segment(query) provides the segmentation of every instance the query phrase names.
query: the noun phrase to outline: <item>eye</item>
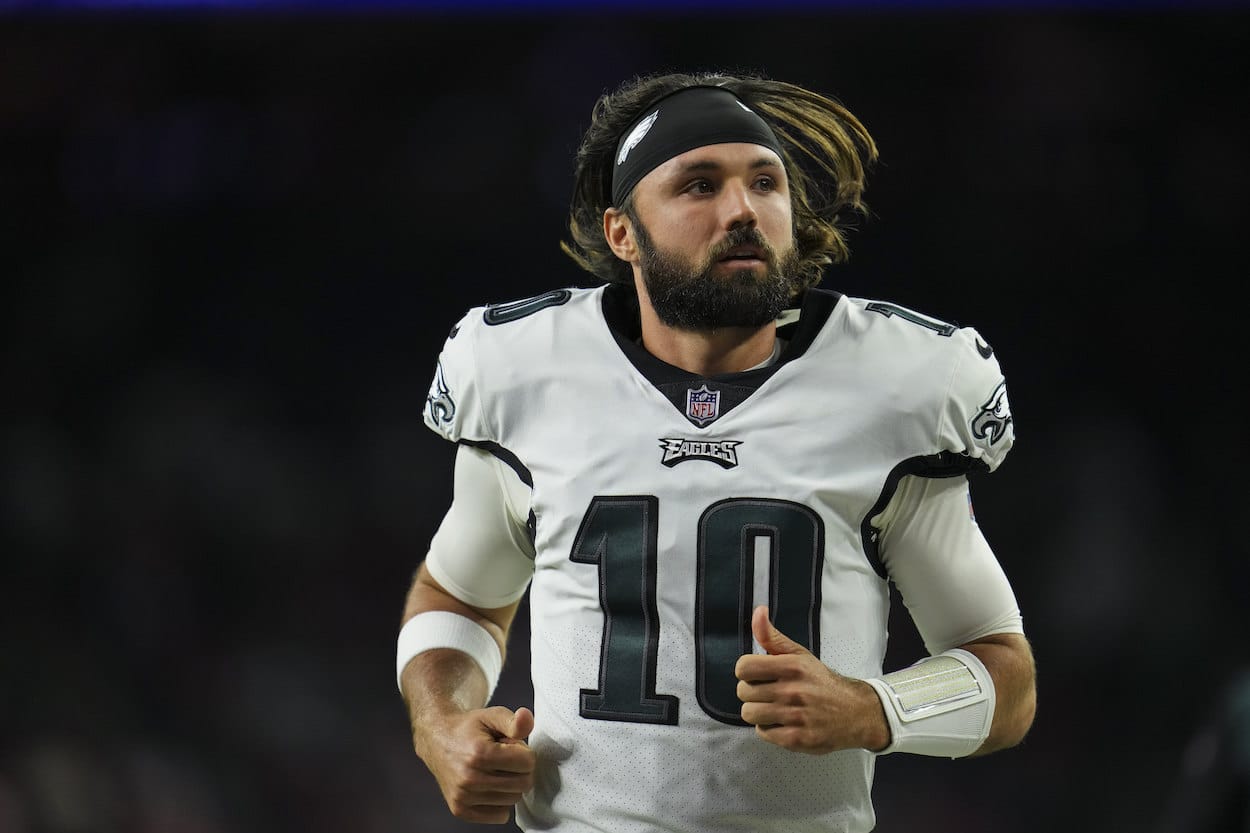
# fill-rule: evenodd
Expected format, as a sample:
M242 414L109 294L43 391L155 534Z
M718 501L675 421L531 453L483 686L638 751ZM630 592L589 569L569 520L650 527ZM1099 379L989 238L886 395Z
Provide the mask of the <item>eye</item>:
M756 181L756 187L761 190L766 191L774 191L777 187L777 182L775 178L771 176L761 176Z
M688 184L684 190L690 193L703 194L712 193L714 189L712 183L705 179L697 179Z

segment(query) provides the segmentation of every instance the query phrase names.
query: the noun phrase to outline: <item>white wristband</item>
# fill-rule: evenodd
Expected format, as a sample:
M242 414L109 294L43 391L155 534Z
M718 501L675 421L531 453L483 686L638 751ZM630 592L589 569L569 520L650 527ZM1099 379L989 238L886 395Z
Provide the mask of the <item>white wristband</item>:
M415 615L404 624L398 636L396 665L397 685L403 695L402 677L404 669L415 656L426 651L439 648L449 648L468 654L482 669L488 684L488 701L496 686L502 670L502 655L497 641L485 628L467 617L447 611L430 611Z
M924 659L905 669L867 680L880 697L891 732L891 742L880 754L899 752L956 758L966 756L977 750L989 735L995 707L995 689L988 671L975 655L960 649L953 649L942 654Z

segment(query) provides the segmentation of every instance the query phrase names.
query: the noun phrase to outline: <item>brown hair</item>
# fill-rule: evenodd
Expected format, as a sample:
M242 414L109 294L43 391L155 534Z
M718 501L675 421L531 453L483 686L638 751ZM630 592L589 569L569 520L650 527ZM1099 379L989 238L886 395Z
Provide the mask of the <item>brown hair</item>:
M717 85L728 89L768 122L783 146L782 159L789 178L798 266L792 278L795 293L820 283L825 266L848 259L844 212L866 214L867 208L862 199L866 169L878 157L875 143L861 122L839 102L797 85L756 76L734 76L718 73L674 73L635 77L597 100L576 158L575 182L569 220L571 241L562 241L561 248L583 268L607 282L633 284L632 268L614 255L603 236L603 214L611 205L612 162L620 135L657 98L690 86ZM632 215L632 197L616 208Z

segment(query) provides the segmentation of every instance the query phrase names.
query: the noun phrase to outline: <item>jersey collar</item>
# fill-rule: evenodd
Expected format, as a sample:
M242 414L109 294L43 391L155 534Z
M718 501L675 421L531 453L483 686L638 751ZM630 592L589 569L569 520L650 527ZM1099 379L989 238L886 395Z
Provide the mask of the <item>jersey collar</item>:
M708 422L697 422L689 415L687 407L689 391L706 385L710 392L719 393L719 418L748 399L758 388L784 365L804 355L842 298L841 293L813 288L804 292L796 309L785 311L779 319L778 336L787 342L778 360L766 367L739 372L702 376L671 365L654 356L637 343L641 335L638 300L632 287L612 283L605 288L602 298L603 314L610 330L621 351L636 369L680 411L699 427L704 427Z

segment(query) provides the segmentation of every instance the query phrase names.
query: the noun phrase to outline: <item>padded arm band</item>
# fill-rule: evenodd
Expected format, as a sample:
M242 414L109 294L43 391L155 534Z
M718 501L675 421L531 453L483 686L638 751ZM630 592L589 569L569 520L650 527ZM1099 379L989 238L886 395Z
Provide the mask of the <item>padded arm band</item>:
M405 623L398 636L396 665L397 685L403 695L402 678L404 669L415 656L426 651L439 648L449 648L463 652L475 660L485 675L488 685L487 702L493 693L501 673L502 656L498 643L483 627L465 616L445 611L429 611L414 616Z
M995 707L995 689L988 671L975 655L960 649L953 649L895 672L866 680L876 691L882 702L891 733L891 742L880 754L899 752L955 758L966 756L976 751L989 735Z

